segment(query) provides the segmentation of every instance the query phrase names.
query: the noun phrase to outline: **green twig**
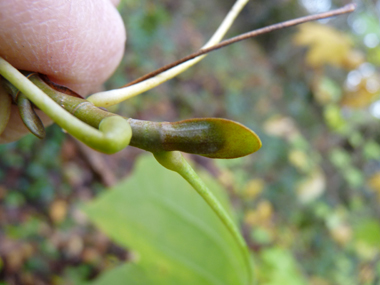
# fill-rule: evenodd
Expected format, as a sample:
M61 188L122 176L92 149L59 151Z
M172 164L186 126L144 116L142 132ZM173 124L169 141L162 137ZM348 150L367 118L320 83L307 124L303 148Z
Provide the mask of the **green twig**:
M243 40L276 30L293 26L310 21L318 20L344 14L349 13L355 10L355 4L350 4L338 9L314 15L307 16L283 22L275 24L246 33L220 42L224 35L228 30L237 16L248 1L249 0L237 0L224 20L209 42L198 51L179 60L162 67L139 78L118 89L101 92L94 94L89 97L89 101L93 102L96 106L110 106L121 102L149 90L181 73L204 58L204 56L210 52L224 47Z
M19 90L40 109L61 127L79 140L91 147L99 151L110 154L117 152L125 148L129 144L132 134L131 128L128 122L123 118L116 115L104 118L99 124L99 130L78 119L60 106L45 93L21 73L6 61L0 57L0 74Z
M10 117L11 107L11 98L5 94L0 94L0 135L2 134L6 127L8 123Z
M185 71L203 59L207 55L202 55L183 63L153 77L128 87L96 93L87 98L88 100L98 106L106 107L114 105L147 91L161 84ZM221 24L211 38L202 48L207 48L220 42L229 29L240 12L249 0L237 0Z
M247 244L234 223L226 211L200 178L193 169L183 157L181 153L177 151L171 152L161 152L153 153L157 161L163 166L168 169L176 172L180 174L198 193L211 208L234 238L243 254L248 273L248 284L252 284L253 275L252 272L253 267L252 262Z

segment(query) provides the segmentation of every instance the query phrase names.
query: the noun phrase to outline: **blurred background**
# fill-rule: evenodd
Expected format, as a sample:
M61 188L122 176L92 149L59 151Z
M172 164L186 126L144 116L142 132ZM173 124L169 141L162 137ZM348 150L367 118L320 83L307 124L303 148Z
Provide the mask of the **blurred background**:
M358 7L355 13L278 31L236 44L211 54L202 62L175 79L115 107L110 110L131 118L158 121L171 121L199 117L221 117L238 121L257 132L263 143L261 151L247 157L230 160L211 160L203 157L189 156L200 168L205 168L222 183L228 193L241 223L241 228L255 259L258 284L380 284L380 87L379 75L380 55L380 0L357 0ZM30 135L15 143L0 146L0 284L75 284L80 280L88 280L129 259L129 253L112 242L89 223L78 207L130 173L136 158L144 152L130 146L118 154L109 156L96 153L65 134L56 125L47 128L47 137L43 142ZM128 37L125 56L121 65L106 85L106 89L117 88L142 75L199 49L215 31L234 1L122 0L120 11L127 27ZM339 7L351 1L311 0L251 0L229 32L229 37L274 23Z

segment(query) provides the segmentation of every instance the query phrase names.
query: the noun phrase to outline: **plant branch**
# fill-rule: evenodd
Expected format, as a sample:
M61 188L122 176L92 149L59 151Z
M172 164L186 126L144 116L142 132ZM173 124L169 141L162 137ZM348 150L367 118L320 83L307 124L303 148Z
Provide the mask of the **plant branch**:
M76 138L91 147L99 151L106 153L114 153L126 147L129 143L132 134L130 125L124 118L115 115L110 117L107 117L100 121L99 126L99 130L85 123L74 116L64 109L21 73L6 61L0 57L0 74L19 90L31 101L54 121L61 127L71 134Z
M161 73L153 77L136 84L124 88L107 91L96 93L87 98L91 102L100 107L108 107L122 102L123 101L140 94L157 86L183 72L203 59L206 55L203 55L176 66ZM220 42L242 9L249 0L237 0L217 30L203 48L207 48Z
M182 176L198 193L210 207L233 237L242 253L244 257L244 261L247 267L248 279L247 284L252 284L253 275L252 270L253 269L252 262L247 244L234 223L226 211L220 203L184 158L180 152L176 151L170 152L161 152L153 153L157 161L163 166L168 169L176 172Z
M119 89L102 92L94 94L87 99L98 106L108 106L113 105L140 94L155 87L160 84L170 79L184 71L199 61L208 53L219 49L240 41L276 30L298 25L303 23L327 18L351 12L355 10L355 4L349 4L338 9L318 14L303 17L275 24L246 33L221 42L222 43L211 45L213 37L202 49L179 60L160 68L141 77L131 82ZM238 1L227 16L226 19L214 35L220 34L222 37L222 31L227 31L232 22L231 19L236 19L235 18L246 3L238 3L241 1Z
M148 79L159 74L180 64L202 55L209 53L235 43L263 34L271 32L277 30L289 27L298 25L306 22L318 20L327 18L351 12L355 9L355 4L350 4L341 8L334 10L318 14L303 17L279 23L275 24L262 28L249 32L245 33L235 37L225 40L218 44L207 48L202 48L202 49L179 60L160 68L137 79L125 85L124 87L130 86Z

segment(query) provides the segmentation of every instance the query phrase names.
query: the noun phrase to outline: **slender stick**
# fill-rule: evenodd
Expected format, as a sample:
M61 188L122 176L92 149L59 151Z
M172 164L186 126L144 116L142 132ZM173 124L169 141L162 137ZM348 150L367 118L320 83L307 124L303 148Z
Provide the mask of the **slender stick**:
M96 93L87 98L88 100L96 105L105 107L117 104L151 89L176 76L186 70L193 65L201 60L208 53L234 43L276 30L297 25L305 22L323 19L351 12L355 10L355 4L350 4L338 9L318 14L287 21L249 32L227 40L217 44L230 27L237 16L248 0L238 0L233 7L217 31L207 44L202 49L175 62L167 65L157 70L147 74L137 79L118 89Z
M96 93L86 99L99 107L108 107L119 103L125 100L140 94L157 86L183 72L203 59L207 55L203 55L183 63L144 81L129 87ZM220 42L242 9L249 0L237 0L217 30L204 47L205 48L212 46Z
M243 255L247 270L248 281L247 284L252 284L253 272L252 274L253 266L252 261L247 244L229 215L220 203L184 158L180 152L176 151L164 152L153 153L157 161L163 166L168 169L176 172L182 176L198 193L210 207L233 237L237 244Z
M318 20L327 18L351 12L355 10L355 4L350 4L345 6L338 9L318 14L303 17L279 23L275 24L246 33L240 35L223 41L220 43L210 47L202 49L179 60L160 68L141 77L121 87L121 88L125 87L130 86L143 81L155 76L180 64L190 60L197 57L219 49L240 41L277 30L289 27L298 25L306 22Z

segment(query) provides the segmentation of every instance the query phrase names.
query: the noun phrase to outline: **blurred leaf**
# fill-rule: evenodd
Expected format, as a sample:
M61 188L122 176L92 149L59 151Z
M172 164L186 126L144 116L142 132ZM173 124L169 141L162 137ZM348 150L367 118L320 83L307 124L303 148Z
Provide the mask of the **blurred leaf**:
M317 77L317 79L313 84L313 89L314 93L313 94L317 102L322 105L327 105L325 104L336 102L340 99L342 91L340 86L334 81L330 78L324 76L322 77Z
M336 226L329 229L332 237L337 243L341 245L345 245L351 240L352 236L352 229L346 224L340 224Z
M367 54L368 61L376 65L380 65L380 50L376 48L374 49L370 49L372 50L368 51L368 56Z
M352 51L351 48L351 41L348 36L343 33L336 30L331 27L325 25L314 23L307 23L300 26L299 31L294 38L295 43L299 45L309 46L309 49L307 53L306 60L308 64L314 67L319 67L328 64L340 67L347 66L346 62L350 59Z
M289 152L288 156L289 162L299 170L299 171L304 172L308 172L310 169L310 159L306 153L306 152L297 149L293 149Z
M352 159L351 155L345 150L340 148L335 148L330 152L329 157L333 165L339 169L342 175L349 184L350 186L355 188L356 187L362 186L364 182L364 177L362 171L359 170L353 166Z
M125 265L107 273L93 284L125 284L126 279L128 284L246 284L247 274L244 264L244 259L229 233L208 206L188 184L178 175L161 167L153 158L145 156L138 161L136 168L131 178L123 181L117 186L86 206L85 210L91 220L119 244L137 251L140 258L136 263ZM209 187L220 196L221 190L214 181Z
M324 117L327 124L330 128L337 132L341 133L346 131L347 127L347 123L345 119L343 118L340 107L334 104L328 104L324 109Z
M276 116L272 118L271 118L264 123L264 130L269 134L275 136L277 136L288 139L292 138L298 134L298 132L297 128L293 119L289 117Z
M380 145L376 142L373 140L368 140L364 145L363 149L364 157L367 159L380 159Z
M251 179L247 184L245 187L243 192L244 196L250 199L255 199L263 190L265 186L265 181L261 179Z
M352 187L356 188L362 186L364 182L364 177L362 171L353 167L348 167L345 169L343 169L343 174L346 180L349 184Z
M273 242L274 236L273 238L273 233L267 229L263 227L256 227L252 230L251 234L251 238L252 237L254 241L260 244L268 244L272 242Z
M272 218L273 214L273 208L272 204L268 201L267 200L263 200L258 204L255 210L249 210L246 214L245 218L245 222L249 225L253 226L255 225L268 226Z
M9 191L5 199L5 204L10 208L15 208L19 207L25 203L25 199L23 195L15 191Z
M336 148L332 150L329 155L330 160L334 166L335 165L338 168L344 168L351 165L351 157L348 152L345 151L345 150L338 148Z
M308 203L315 200L316 199L322 195L325 189L326 185L326 180L324 175L322 171L318 170L314 170L314 171L310 176L300 183L298 184L297 188L297 192L298 198L301 203Z
M342 208L329 213L325 218L326 222L326 224L334 241L341 245L345 245L351 240L353 235L351 226L347 223L347 217L346 219L348 213Z
M142 265L137 265L132 263L130 264L125 264L118 267L114 269L106 271L96 280L89 284L96 285L110 284L114 285L137 284L142 284L140 285L149 284L154 284L155 278L152 272L147 272L145 267ZM160 282L157 277L156 281ZM160 284L162 283L155 283Z
M258 266L259 284L264 285L295 285L308 284L304 278L299 270L296 262L291 254L288 250L277 247L272 248L263 250L260 255L260 261L263 263Z
M372 175L368 181L368 186L371 188L380 195L380 171L379 171Z
M355 148L360 146L364 141L363 135L360 132L356 131L352 133L351 133L349 138L348 138L351 145L352 146ZM380 149L379 151L379 158L380 156Z
M348 90L345 90L341 103L342 105L358 109L362 108L367 107L377 99L379 98L380 83L378 82L379 74L375 73L368 77L364 77L360 79L360 81L357 85L353 86Z
M42 224L40 220L35 218L28 218L20 224L15 225L9 224L4 227L4 231L6 235L14 239L27 239L34 236L38 236L40 233L40 229L41 231Z
M58 223L62 222L65 218L67 213L67 202L63 200L55 200L50 206L49 213L51 218L53 222Z
M379 38L379 31L380 27L377 15L371 10L367 11L363 10L359 13L356 13L352 20L355 25L355 31L367 47L366 54L367 59L372 63L378 65L380 64L380 54L379 49L375 46L369 46L364 42L366 42L366 38L370 37L374 38L378 40ZM372 5L368 5L368 8L373 7Z
M370 246L373 246L379 249L380 249L380 224L378 220L372 220L368 219L363 221L354 228L354 229L355 240L363 242Z

